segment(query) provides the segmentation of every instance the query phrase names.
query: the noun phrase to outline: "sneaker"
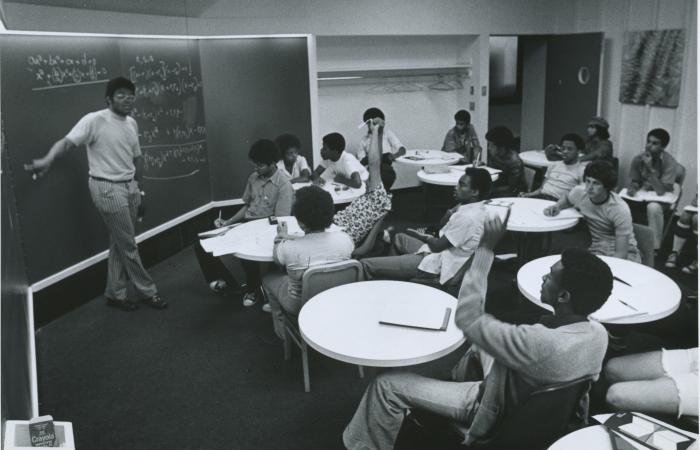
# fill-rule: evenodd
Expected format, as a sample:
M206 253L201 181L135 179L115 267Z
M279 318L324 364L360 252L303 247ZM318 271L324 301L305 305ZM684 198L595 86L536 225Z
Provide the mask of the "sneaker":
M255 292L247 292L243 297L243 306L248 307L255 305L257 302L257 296Z
M262 306L262 311L269 313L271 312L271 308L269 303L264 303Z
M691 264L682 268L682 272L688 274L693 274L697 273L698 269L698 261L694 260Z
M212 281L209 285L210 289L215 292L219 293L224 292L227 287L227 285L226 281L220 279L218 280Z
M677 267L678 253L674 251L672 251L668 256L665 265L666 268L675 268Z
M106 298L106 306L113 307L125 311L129 312L138 309L138 305L132 301L126 300L119 300L110 298Z
M151 297L145 299L141 299L141 302L152 308L157 309L164 309L168 307L168 304L157 294L156 294Z

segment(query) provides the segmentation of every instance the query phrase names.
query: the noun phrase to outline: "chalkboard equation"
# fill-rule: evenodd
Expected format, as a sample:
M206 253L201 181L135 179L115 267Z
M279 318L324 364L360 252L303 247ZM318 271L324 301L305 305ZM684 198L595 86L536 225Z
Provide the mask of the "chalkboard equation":
M129 78L137 85L136 96L158 96L162 94L174 94L180 96L196 93L202 89L202 81L195 73L191 65L178 62L171 62L159 59L151 55L136 55L134 65L129 66Z
M99 64L96 58L87 56L86 52L74 57L59 55L49 55L35 54L27 56L27 71L31 73L34 80L38 85L31 90L39 90L70 86L77 86L83 84L101 83L107 81L108 69L104 66Z
M201 140L175 145L160 145L146 146L142 147L144 162L145 178L150 179L169 179L180 178L196 174L200 169L202 165L207 163L206 140Z
M144 142L149 143L155 142L162 138L174 139L176 140L185 139L202 138L206 136L206 127L202 125L192 126L191 127L178 125L171 127L160 128L157 125L147 130L144 130L139 134Z

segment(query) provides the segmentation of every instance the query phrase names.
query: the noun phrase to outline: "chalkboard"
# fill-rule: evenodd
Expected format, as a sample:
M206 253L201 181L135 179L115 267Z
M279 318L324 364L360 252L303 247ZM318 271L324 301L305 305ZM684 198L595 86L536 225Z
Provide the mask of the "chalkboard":
M201 78L197 45L187 40L26 36L3 36L1 41L2 116L28 270L28 277L32 283L107 249L108 234L90 198L87 183L87 159L84 147L76 149L56 161L46 176L34 182L23 169L23 163L44 155L55 141L65 136L84 114L105 108L105 88L107 79L120 75L130 76L138 86L134 115L138 123L145 166L143 187L146 192L146 215L136 232L145 231L210 202L211 196Z
M215 200L240 199L251 168L247 156L250 145L257 139L274 137L283 133L296 133L302 144L302 153L311 164L312 150L307 41L306 37L211 39L188 39L15 35L1 35L0 40L0 71L2 95L2 116L9 166L4 167L12 176L29 282L34 283L95 255L108 248L108 234L90 198L87 183L87 159L85 148L75 149L56 161L47 175L35 182L23 169L23 164L44 155L53 143L66 135L83 115L106 107L104 91L108 79L121 75L131 78L136 84L136 101L132 116L137 120L145 167L143 187L147 194L145 220L137 226L137 234L149 230Z
M247 159L247 154L252 143L261 138L273 138L284 133L292 133L301 140L301 153L312 166L312 145L320 145L311 141L311 117L307 43L305 38L288 37L284 38L258 38L212 39L200 41L200 55L202 62L202 74L205 85L204 97L207 114L207 129L211 164L212 200L222 200L240 197L252 168Z

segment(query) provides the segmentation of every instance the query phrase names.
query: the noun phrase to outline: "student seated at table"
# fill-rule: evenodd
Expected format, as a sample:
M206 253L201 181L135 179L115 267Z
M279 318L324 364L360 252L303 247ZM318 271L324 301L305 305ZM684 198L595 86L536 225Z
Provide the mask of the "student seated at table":
M502 171L492 189L491 197L514 197L526 190L524 178L524 166L519 156L512 148L514 138L511 132L507 127L501 126L497 126L488 131L486 135L488 155L488 166Z
M322 185L328 182L334 182L342 184L352 188L360 188L369 176L367 169L359 162L355 156L345 151L345 138L339 133L331 133L326 135L322 139L322 144L321 155L323 160L316 169L313 178L314 182Z
M459 110L454 116L455 126L448 131L445 137L441 150L445 152L456 152L462 155L464 163L471 164L477 156L481 154L482 150L475 130L471 122L471 116L467 110Z
M562 160L555 162L548 167L545 176L544 182L540 188L528 193L521 193L520 197L530 197L556 201L570 192L576 186L583 182L583 174L586 164L579 161L579 153L582 149L584 144L582 138L576 134L571 133L563 136L560 142L560 146L547 146L556 150L557 154L561 156Z
M487 212L481 201L487 198L490 190L491 182L490 174L485 169L467 168L455 188L454 195L459 205L452 210L446 223L441 229L438 238L409 229L407 234L399 233L394 238L394 250L399 255L362 259L362 264L366 279L383 279L406 280L413 278L437 278L440 284L458 281L452 279L472 255L478 244L483 228L483 223L487 216Z
M698 416L698 347L690 349L664 350L623 356L610 359L605 366L604 374L611 384L606 396L607 403L617 411L632 411L646 413L672 414L678 417L685 415Z
M280 339L284 339L284 324L282 310L297 316L301 308L302 277L306 269L314 265L341 261L349 259L355 247L350 237L343 231L331 232L325 231L332 223L334 208L332 197L328 192L317 186L309 186L297 190L292 212L300 227L305 233L304 237L289 236L284 222L280 223L273 250L274 261L281 267L283 271L270 271L263 277L262 284L269 300L275 332Z
M242 198L244 205L238 212L228 219L216 219L214 224L216 228L238 223L273 216L290 216L294 192L289 179L278 170L279 151L275 143L267 139L263 139L256 142L251 146L248 156L255 170L248 179ZM218 292L225 290L228 283L234 281L231 275L219 258L205 252L198 240L194 245L195 252L202 272L211 289ZM243 300L243 306L253 306L261 296L261 268L260 263L241 259L241 263L247 278ZM264 310L268 311L270 306L263 306Z
M355 244L360 244L381 217L390 211L392 207L392 196L387 192L395 180L395 173L391 172L382 177L381 170L381 158L379 130L381 124L373 122L370 126L371 139L367 150L368 168L368 175L365 193L353 201L344 209L335 214L333 222L349 234Z
M554 307L554 315L543 316L535 325L515 325L502 322L484 311L488 276L494 257L493 250L506 229L498 217L486 221L482 238L471 265L462 282L454 321L472 345L452 371L452 381L442 381L407 372L389 372L379 375L368 387L343 435L344 445L349 449L392 449L406 413L411 409L423 409L461 423L470 428L464 442L468 445L477 439L488 438L503 415L521 399L540 387L588 376L596 378L601 371L608 340L607 332L600 323L588 320L587 316L598 309L607 299L612 289L612 275L608 265L585 250L573 248L563 251L561 260L552 266L549 274L542 278L541 301ZM587 398L583 398L579 408L579 420L587 416Z
M660 196L673 191L677 173L678 162L665 150L670 140L670 135L666 130L658 128L650 131L647 135L645 151L633 158L630 170L630 182L627 188L627 195L634 198L638 191L652 191ZM652 230L654 238L654 249L659 250L663 236L664 219L663 214L668 205L657 202L646 202L646 216L649 226Z
M589 121L587 128L587 133L588 137L583 150L584 155L579 159L584 162L601 159L611 161L613 157L613 145L610 140L609 127L609 123L604 118L597 116L593 116Z
M289 134L284 134L276 137L275 142L279 149L281 157L280 161L278 161L277 166L281 173L289 178L291 183L299 183L308 182L311 175L311 171L305 157L298 154L301 146L299 139L295 135Z
M584 172L585 185L576 186L565 196L558 200L557 203L544 209L543 213L548 216L557 216L562 209L574 207L582 214L591 236L592 243L589 249L593 254L612 256L637 262L641 261L633 231L632 218L629 207L619 195L613 191L617 181L616 173L611 163L604 161L593 161L586 168Z
M393 182L388 184L388 180L395 180L396 174L393 168L393 162L399 157L405 155L406 149L395 134L385 126L385 115L380 109L373 107L366 110L363 115L363 121L367 127L367 133L362 137L358 154L358 158L364 166L368 164L367 155L372 136L370 122L375 125L379 125L379 138L380 151L382 158L380 172L384 184L387 191L389 191Z
M697 245L698 212L684 211L674 226L674 234L671 253L668 256L665 267L670 268L676 268L678 263L678 259L681 251L686 243L689 237L693 236ZM698 261L696 256L691 264L682 268L682 271L687 274L696 274L698 269ZM698 196L697 193L691 204L697 208L698 203Z

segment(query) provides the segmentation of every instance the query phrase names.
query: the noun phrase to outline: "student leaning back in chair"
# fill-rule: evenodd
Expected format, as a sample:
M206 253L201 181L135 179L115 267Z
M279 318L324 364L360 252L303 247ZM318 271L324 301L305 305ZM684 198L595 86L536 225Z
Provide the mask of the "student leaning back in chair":
M604 262L585 250L573 248L564 251L561 258L542 279L541 301L554 307L554 315L543 316L535 325L515 325L502 322L484 311L488 276L494 257L494 249L505 231L505 226L497 216L485 222L483 235L471 266L464 278L459 293L455 322L472 346L451 373L454 381L442 381L407 372L392 372L379 375L368 387L352 419L343 434L344 445L351 450L392 449L407 411L414 408L419 408L459 422L468 428L463 442L467 444L489 437L507 410L518 406L520 400L542 386L575 380L586 376L598 378L609 339L602 324L588 320L587 316L598 309L607 299L612 289L612 273ZM585 420L587 399L582 397L578 419ZM469 372L484 374L478 379L468 377Z

